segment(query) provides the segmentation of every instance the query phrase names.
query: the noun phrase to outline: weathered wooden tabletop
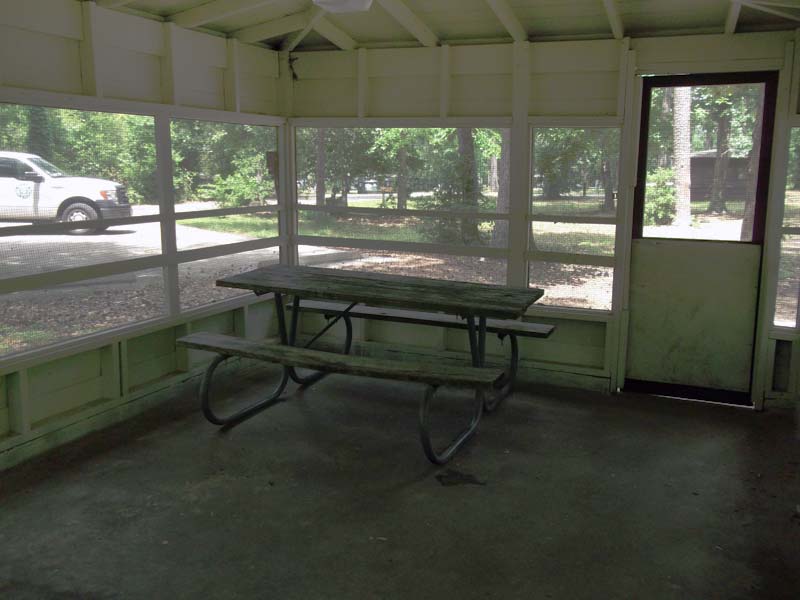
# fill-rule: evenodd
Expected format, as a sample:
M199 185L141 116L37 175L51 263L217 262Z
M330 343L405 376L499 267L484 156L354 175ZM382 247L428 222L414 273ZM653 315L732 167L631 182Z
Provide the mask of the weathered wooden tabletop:
M506 319L520 318L530 306L544 294L543 290L536 288L510 288L490 285L331 269L281 265L274 265L221 279L216 282L218 286L252 290L258 293L272 292L299 296L306 299L325 299L361 303L373 306L388 306L466 316L482 316Z

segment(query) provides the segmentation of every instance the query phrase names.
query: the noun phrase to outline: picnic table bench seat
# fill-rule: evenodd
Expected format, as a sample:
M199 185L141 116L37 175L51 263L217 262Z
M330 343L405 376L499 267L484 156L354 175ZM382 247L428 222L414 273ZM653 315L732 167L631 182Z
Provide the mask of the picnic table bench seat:
M466 330L468 326L464 319L449 314L390 308L380 308L363 305L359 305L349 310L350 317L372 320L380 320L423 325L428 325ZM523 337L548 338L556 328L552 325L507 319L491 319L487 320L486 328L487 332L502 335L515 335ZM334 316L345 309L347 305L340 303L310 300L300 300L300 312L306 312Z
M407 361L343 354L284 345L272 340L255 341L217 333L198 332L178 339L177 344L184 347L218 353L215 363L206 372L201 385L202 408L207 419L218 424L230 424L249 416L269 403L272 397L229 417L218 417L210 407L210 382L215 366L233 355L283 365L285 370L278 394L282 391L288 379L286 369L293 368L311 369L324 373L336 373L422 383L428 387L420 406L420 429L423 448L429 460L437 464L444 464L471 436L477 428L483 411L483 400L481 394L475 394L477 399L470 424L442 451L437 452L433 447L428 426L428 418L431 402L438 388L442 386L490 391L503 376L503 370L499 368L466 366L426 362Z

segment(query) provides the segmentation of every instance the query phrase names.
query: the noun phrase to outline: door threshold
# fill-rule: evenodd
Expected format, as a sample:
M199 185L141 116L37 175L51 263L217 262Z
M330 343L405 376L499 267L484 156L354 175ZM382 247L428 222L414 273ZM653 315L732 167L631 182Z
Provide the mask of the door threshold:
M637 380L626 380L622 391L646 394L674 399L745 408L753 408L749 393L744 392L724 390L694 386Z

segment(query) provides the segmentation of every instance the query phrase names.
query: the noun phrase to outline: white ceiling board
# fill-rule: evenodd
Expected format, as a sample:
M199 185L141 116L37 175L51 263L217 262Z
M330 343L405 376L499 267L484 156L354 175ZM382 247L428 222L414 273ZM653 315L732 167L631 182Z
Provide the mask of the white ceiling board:
M511 0L510 4L512 9L523 24L532 38L555 36L612 36L611 27L602 0L540 0L534 3L522 0Z
M134 0L126 5L122 8L130 8L161 16L168 16L172 14L193 8L208 2L210 0Z
M274 0L270 4L259 7L255 9L242 12L223 19L216 20L205 25L209 28L227 33L258 24L276 20L289 15L300 13L311 8L311 0Z
M339 14L328 14L326 18L360 42L382 42L388 40L407 42L412 42L417 40L377 3L373 2L371 10L361 13Z
M666 2L662 0L619 0L619 8L622 20L629 35L657 35L661 32L679 31L696 29L721 32L724 28L729 8L729 0L670 0Z
M434 31L442 41L464 39L499 38L508 38L509 34L488 5L484 0L405 0L408 7Z

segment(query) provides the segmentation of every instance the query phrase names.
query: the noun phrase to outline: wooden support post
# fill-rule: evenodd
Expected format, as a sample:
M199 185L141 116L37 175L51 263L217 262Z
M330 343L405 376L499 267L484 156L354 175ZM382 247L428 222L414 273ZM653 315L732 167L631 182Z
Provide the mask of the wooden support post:
M171 121L168 116L159 114L155 116L155 133L157 172L160 206L162 252L165 258L164 275L168 314L176 317L180 312L179 283L178 274L174 198L173 169L170 128Z
M81 6L82 16L82 39L80 43L80 55L82 88L83 94L100 97L104 96L100 83L99 66L100 58L95 39L97 12L97 5L93 2L83 2Z
M163 103L168 104L180 104L178 97L178 86L176 80L178 76L178 68L176 64L176 25L172 23L163 23L163 54L161 58L161 76L162 98Z
M369 86L368 59L367 51L364 47L357 50L357 57L358 69L357 73L358 81L357 110L357 116L364 119L368 114L368 98Z
M530 199L530 128L528 119L530 94L530 43L526 41L513 43L511 157L511 163L509 239L508 284L517 287L527 287L529 278L526 255L528 247L529 231L528 219Z
M440 93L439 95L440 107L439 111L440 117L445 118L449 116L450 108L451 82L451 54L449 45L445 44L440 47Z
M239 55L239 40L232 38L226 41L226 49L227 61L224 77L225 109L234 112L240 112L240 78Z

